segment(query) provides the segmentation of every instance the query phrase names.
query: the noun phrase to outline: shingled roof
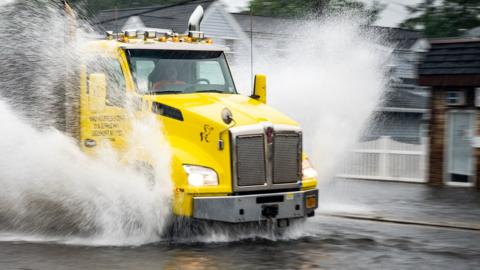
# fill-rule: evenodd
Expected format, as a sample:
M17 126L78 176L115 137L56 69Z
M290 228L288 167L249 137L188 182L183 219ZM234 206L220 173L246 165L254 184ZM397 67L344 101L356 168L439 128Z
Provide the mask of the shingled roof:
M420 31L400 28L396 28L376 26L366 26L368 31L374 31L374 33L385 37L388 42L395 46L396 49L410 49L419 39L423 39L424 37Z
M158 5L145 7L103 10L98 13L92 21L94 26L99 30L105 31L108 30L121 30L120 28L126 23L129 18L137 16L146 27L151 28L158 28L171 29L175 32L182 33L186 31L189 17L196 7L201 4L205 10L215 1L211 0L199 0L195 1L187 1L171 5Z
M431 40L431 47L429 52L427 53L423 62L419 67L419 78L420 84L432 86L439 85L450 85L467 86L480 85L480 38L463 38L459 39L453 39Z
M432 41L430 50L427 54L425 59L419 68L419 73L422 75L436 75L459 74L480 74L480 39L465 39L463 40L453 40L455 41L444 40Z

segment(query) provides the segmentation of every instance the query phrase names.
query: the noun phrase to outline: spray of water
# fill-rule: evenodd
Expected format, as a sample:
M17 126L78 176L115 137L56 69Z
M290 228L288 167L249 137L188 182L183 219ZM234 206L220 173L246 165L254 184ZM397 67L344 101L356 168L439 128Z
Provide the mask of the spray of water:
M319 172L321 181L331 180L334 175L336 167L341 164L346 155L363 131L367 122L386 89L386 67L390 56L391 50L380 35L361 26L363 19L353 13L346 12L335 17L329 17L319 20L298 21L282 29L284 34L291 34L282 44L266 42L262 39L254 40L262 46L254 51L254 71L268 75L268 103L300 122L304 131L304 146ZM243 78L243 82L250 82L248 58L236 71L236 75ZM243 84L241 89L250 89L249 84Z
M349 153L364 131L368 128L368 124L376 107L381 103L382 97L388 89L387 67L389 66L392 47L386 41L386 37L370 29L363 27L363 19L356 14L349 12L333 17L328 17L320 20L298 21L283 29L283 33L290 33L290 37L285 39L283 44L271 43L260 38L253 43L262 43L254 49L254 72L268 74L268 103L300 122L304 131L304 147L319 174L320 207L319 211L330 212L371 213L369 208L346 199L349 193L348 188L342 185L339 199L339 191L334 180L336 171L349 157ZM250 59L243 59L233 70L240 89L249 94L250 84ZM289 229L280 239L288 239L311 235L319 230L314 218L304 224L298 224ZM219 232L210 239L222 240L226 233ZM251 237L250 233L244 233L243 237Z
M94 244L139 244L159 240L169 212L168 191L172 189L164 179L168 179L168 169L160 165L168 164L167 155L155 159L160 162L156 167L156 178L154 184L141 173L119 163L113 151L106 149L96 158L89 157L82 153L72 140L56 130L38 131L14 116L4 103L0 103L1 122L10 124L1 133L0 179L2 187L0 199L0 224L4 230L45 236L64 237L63 241L69 241ZM158 145L158 133L141 132L142 137L150 147ZM166 153L164 149L155 148L162 153Z
M263 73L268 75L268 104L278 109L300 122L304 130L305 150L314 163L319 175L320 203L320 211L368 213L369 208L353 204L345 205L345 200L340 203L334 198L338 193L333 194L328 186L336 184L332 180L338 167L348 158L348 154L366 128L374 110L380 103L383 95L387 89L387 68L392 50L381 35L362 26L363 19L354 13L347 12L336 17L295 22L288 27L283 28L283 33L292 33L290 37L285 39L281 45L261 38L253 41L259 45L254 47L254 73ZM273 240L286 240L317 235L321 229L317 217L304 222L294 223L280 235L274 233L270 230L262 230L255 226L233 229L222 226L211 226L204 229L202 235L192 238L180 239L179 241L223 242L257 238ZM232 68L237 86L243 94L250 95L250 60L247 52L244 59L235 59L237 64Z
M153 180L148 174L120 161L120 157L106 144L94 157L84 154L73 139L58 130L64 128L61 121L64 108L68 106L66 98L69 90L65 83L66 67L75 65L82 57L76 48L89 39L88 27L80 23L75 42L67 42L65 19L60 5L50 1L11 1L0 5L0 39L5 41L0 44L0 64L3 68L0 78L0 142L0 222L1 234L9 239L38 239L87 244L122 245L142 244L159 240L170 215L170 201L172 186L170 179L170 153L162 133L162 126L154 119L133 120L132 131L127 139L129 151L144 150L151 159L154 175Z
M72 139L51 127L59 125L55 115L66 102L58 96L66 61L77 61L82 56L75 53L77 45L89 38L88 32L78 29L77 43L65 45L64 19L57 6L45 1L22 1L18 0L0 3L0 39L9 41L0 44L0 64L5 70L0 76L0 95L5 102L0 102L0 120L3 124L0 134L0 185L0 227L9 232L7 239L51 239L74 243L118 245L125 244L139 244L159 240L168 213L171 184L169 178L169 152L162 139L161 129L156 121L134 122L131 141L145 144L135 146L149 149L154 161L155 177L154 183L133 168L120 164L114 151L107 147L94 159L82 153ZM271 48L255 51L255 71L269 74L269 104L285 112L301 123L305 129L306 149L320 173L321 182L332 177L336 166L341 162L350 146L355 142L385 88L384 68L389 53L379 46L380 39L373 34L362 31L359 20L347 15L320 21L316 20L297 25L295 37L286 40L281 58ZM229 241L255 237L279 239L268 232L256 231L254 227L236 232L219 225L204 229L204 235L187 241ZM248 64L235 67L235 75L240 89L249 89ZM310 234L312 230L300 229L298 224L285 234L282 239L296 238Z

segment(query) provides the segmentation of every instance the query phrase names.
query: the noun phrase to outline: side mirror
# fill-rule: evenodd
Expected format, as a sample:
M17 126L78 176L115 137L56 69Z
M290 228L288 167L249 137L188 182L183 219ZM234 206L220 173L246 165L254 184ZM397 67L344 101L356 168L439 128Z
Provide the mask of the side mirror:
M103 111L105 107L106 101L106 78L105 74L101 73L94 73L89 76L89 104L92 111Z
M266 86L266 75L262 74L256 74L255 76L254 85L254 89L251 98L258 100L259 102L266 103L267 99Z

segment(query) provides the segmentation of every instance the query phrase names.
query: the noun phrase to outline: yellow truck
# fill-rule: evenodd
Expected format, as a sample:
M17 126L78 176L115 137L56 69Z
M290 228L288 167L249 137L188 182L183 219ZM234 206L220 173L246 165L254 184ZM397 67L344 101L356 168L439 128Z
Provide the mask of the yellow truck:
M77 117L68 117L77 123L67 125L78 128L69 132L79 139L83 151L94 152L101 142L107 140L121 152L125 147L128 122L133 120L127 116L126 101L128 96L135 111L152 114L161 124L172 152L171 176L174 186L172 211L175 216L204 220L232 223L260 222L273 219L277 224L289 225L291 220L313 216L318 203L318 195L316 173L302 149L302 131L299 124L278 111L266 105L266 77L260 74L255 76L253 95L249 96L238 95L225 55L226 48L215 44L201 32L199 26L204 13L200 5L191 15L187 34L182 34L160 29L136 29L116 33L108 31L104 39L90 42L86 47L86 54L91 55L81 64L76 81L79 85L79 105L77 110L67 108L67 114L78 113Z

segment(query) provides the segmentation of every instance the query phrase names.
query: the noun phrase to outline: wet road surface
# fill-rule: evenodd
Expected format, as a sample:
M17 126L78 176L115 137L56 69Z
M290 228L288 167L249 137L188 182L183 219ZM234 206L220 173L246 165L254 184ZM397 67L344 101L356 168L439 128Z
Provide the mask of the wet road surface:
M454 189L451 194L448 189L434 189L421 185L356 181L338 181L325 196L325 206L331 205L330 209L326 208L300 228L294 228L282 238L273 240L269 236L241 239L242 237L232 239L217 237L204 238L203 242L180 243L168 241L160 242L139 247L101 247L66 245L46 242L36 243L9 240L0 242L0 269L217 269L480 269L480 231L452 229L347 219L321 215L326 211L340 210L360 213L412 219L427 219L434 221L456 220L475 225L480 218L477 214L480 207L478 198L479 193L470 189Z
M397 219L402 220L420 221L437 224L460 224L480 228L480 192L474 188L446 187L431 187L423 184L354 180L336 180L319 187L321 194L320 210L324 213L340 213Z
M253 239L220 243L201 243L179 244L165 242L139 247L92 247L61 245L45 243L37 244L18 242L0 242L0 269L7 269L223 269L405 269L480 269L480 232L378 223L317 216L306 225L306 235L295 240L282 240L274 241L263 239Z

